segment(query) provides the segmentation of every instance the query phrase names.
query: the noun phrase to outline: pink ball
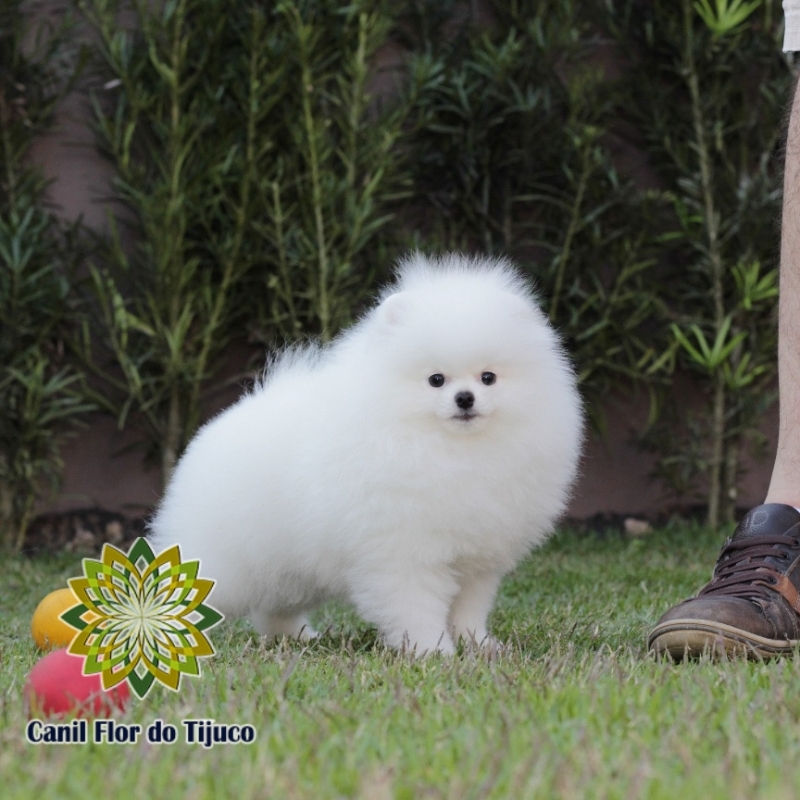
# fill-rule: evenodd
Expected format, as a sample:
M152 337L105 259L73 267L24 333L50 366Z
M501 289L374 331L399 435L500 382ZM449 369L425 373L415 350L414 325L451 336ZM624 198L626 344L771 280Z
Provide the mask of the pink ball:
M29 717L58 716L73 713L77 716L109 716L115 710L124 711L131 695L126 681L108 691L103 690L99 674L86 676L82 674L83 658L69 654L65 648L50 653L38 661L29 674L24 689L24 695Z

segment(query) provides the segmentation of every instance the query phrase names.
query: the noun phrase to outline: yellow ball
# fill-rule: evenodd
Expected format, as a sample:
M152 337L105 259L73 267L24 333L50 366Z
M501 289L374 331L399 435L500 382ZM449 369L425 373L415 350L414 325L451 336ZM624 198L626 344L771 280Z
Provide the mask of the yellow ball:
M40 602L35 611L31 623L31 631L35 644L42 650L47 650L55 648L68 647L78 631L60 619L60 614L79 603L78 598L70 588L63 588L49 594Z

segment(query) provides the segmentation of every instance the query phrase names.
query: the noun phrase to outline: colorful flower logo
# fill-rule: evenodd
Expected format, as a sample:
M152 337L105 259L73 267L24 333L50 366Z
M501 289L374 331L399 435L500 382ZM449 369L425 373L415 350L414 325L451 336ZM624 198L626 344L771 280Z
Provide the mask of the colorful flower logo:
M69 584L81 602L61 615L61 619L79 631L69 647L69 653L85 657L83 674L100 674L103 688L107 690L127 680L132 691L143 699L156 681L172 690L178 691L182 675L200 676L200 658L213 656L215 650L204 632L221 621L223 616L205 602L215 581L198 577L199 561L181 562L179 546L173 546L156 556L145 539L139 537L127 555L110 544L104 544L100 560L83 559L84 577L70 579Z

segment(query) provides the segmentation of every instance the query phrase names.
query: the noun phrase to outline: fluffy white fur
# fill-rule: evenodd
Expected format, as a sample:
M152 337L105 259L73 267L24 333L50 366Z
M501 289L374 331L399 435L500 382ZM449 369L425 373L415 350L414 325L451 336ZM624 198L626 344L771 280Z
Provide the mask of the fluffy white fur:
M575 378L555 334L538 307L528 286L507 262L453 255L434 260L415 253L400 264L395 283L383 292L381 302L329 346L293 349L276 356L263 383L201 429L180 461L152 524L152 543L157 549L180 543L183 559L200 558L202 574L217 581L209 602L229 617L247 616L262 635L314 636L306 614L329 597L350 600L365 619L376 625L390 646L451 653L459 637L480 642L487 638L487 620L502 576L546 537L565 505L576 470L582 438L582 414ZM473 393L473 408L458 409L457 393ZM442 387L431 386L429 376L444 375ZM495 373L496 382L485 386L482 374Z

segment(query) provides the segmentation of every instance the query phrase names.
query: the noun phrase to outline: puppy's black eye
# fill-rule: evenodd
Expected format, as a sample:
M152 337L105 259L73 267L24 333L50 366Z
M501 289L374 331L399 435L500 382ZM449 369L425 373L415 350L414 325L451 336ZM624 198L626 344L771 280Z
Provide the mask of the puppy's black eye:
M431 386L435 388L439 388L444 384L445 380L444 376L439 373L435 373L429 377L428 381Z
M482 383L488 386L493 384L496 380L496 374L492 372L487 371L482 373L481 377Z

